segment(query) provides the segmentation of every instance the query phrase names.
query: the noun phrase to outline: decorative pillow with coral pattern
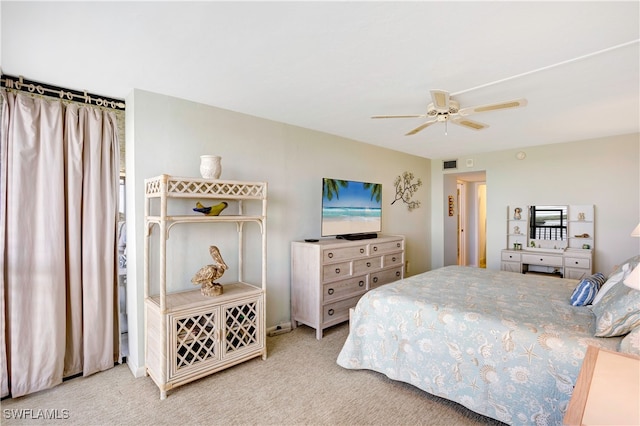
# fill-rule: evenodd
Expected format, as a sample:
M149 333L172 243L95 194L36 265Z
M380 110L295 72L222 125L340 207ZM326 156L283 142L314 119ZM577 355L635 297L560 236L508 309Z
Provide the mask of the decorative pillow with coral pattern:
M640 327L640 291L628 287L621 282L613 286L598 303L592 306L592 311L596 317L596 330L594 335L598 337L612 337L625 335L635 328Z
M637 327L634 329L622 339L619 345L619 351L636 355L640 355L640 327Z
M622 282L640 262L640 255L637 255L626 260L616 267L609 275L607 280L598 291L592 303L594 305L598 304L605 294L618 283L622 284Z

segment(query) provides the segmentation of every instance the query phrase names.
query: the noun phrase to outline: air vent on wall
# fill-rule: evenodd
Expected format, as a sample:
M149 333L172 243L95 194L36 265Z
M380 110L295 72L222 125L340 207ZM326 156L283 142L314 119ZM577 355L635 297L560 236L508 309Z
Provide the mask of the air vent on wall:
M452 169L457 169L457 160L446 160L448 161L443 161L443 170Z

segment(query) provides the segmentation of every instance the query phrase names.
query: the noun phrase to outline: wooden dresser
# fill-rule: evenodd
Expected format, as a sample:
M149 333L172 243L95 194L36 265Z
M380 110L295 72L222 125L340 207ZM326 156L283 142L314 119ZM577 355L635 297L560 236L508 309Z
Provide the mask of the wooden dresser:
M350 308L354 307L362 295L372 288L404 278L404 236L382 236L374 239L351 241L336 239L324 239L317 242L292 241L291 286L292 326L296 327L299 322L316 329L316 338L321 340L324 329L348 320Z

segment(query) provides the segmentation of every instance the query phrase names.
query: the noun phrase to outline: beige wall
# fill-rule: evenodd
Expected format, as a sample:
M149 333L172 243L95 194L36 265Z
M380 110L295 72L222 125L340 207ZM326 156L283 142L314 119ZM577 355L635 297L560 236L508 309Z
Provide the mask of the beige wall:
M525 160L516 160L515 155L519 150L508 150L460 158L458 171L442 173L441 161L434 161L432 165L432 235L431 248L433 269L445 263L445 254L441 248L449 246L444 242L456 237L454 231L443 214L447 195L443 188L448 186L456 173L486 170L487 194L487 268L500 269L500 250L506 247L506 218L508 205L558 204L595 204L595 243L594 270L607 273L618 263L640 252L640 239L629 237L630 233L640 221L640 142L638 133L613 137L533 147L522 150L527 154ZM474 160L474 168L465 168L467 158Z
M638 242L628 236L640 220L640 146L638 134L528 148L526 160L515 160L515 151L510 150L459 158L459 170L444 174L440 161L421 158L314 131L136 89L127 99L127 211L129 239L128 306L130 350L129 365L138 376L144 364L143 317L143 182L145 178L165 173L181 176L199 176L199 156L204 153L222 155L223 179L262 180L269 182L267 327L289 322L290 242L320 235L321 177L328 177L371 181L383 184L383 232L406 235L410 275L443 266L445 249L456 250L449 234L455 239L455 224L446 222L446 194L456 189L453 174L485 170L487 179L487 268L499 269L500 250L505 246L506 206L513 204L596 204L596 237L595 270L608 271L618 262L639 252ZM226 229L213 234L205 227L171 235L173 269L170 273L171 289L189 289L191 275L207 261L206 247L213 243L220 245L223 253L234 253L234 248L225 246L227 240L235 240L234 230ZM402 204L390 205L394 195L393 180L406 169L424 181L415 198L421 201L422 207L410 213ZM474 159L474 168L464 167L468 158ZM246 275L257 277L257 265ZM230 264L235 265L234 255L228 254ZM250 257L260 255L250 248Z
M323 177L350 179L380 183L383 187L383 233L405 235L410 275L430 269L429 239L430 208L430 160L326 134L136 89L127 100L127 211L129 235L128 308L130 351L129 364L138 375L144 363L143 318L143 179L165 173L178 176L199 176L199 155L214 154L222 156L222 179L267 181L269 186L267 230L268 239L267 328L290 321L290 241L320 236L321 182ZM205 225L185 228L171 230L167 254L171 267L167 279L170 290L193 289L190 278L202 266L210 261L207 248L212 244L218 245L232 272L236 270L235 225L216 227L214 231ZM394 179L405 171L411 171L424 182L414 198L422 202L422 207L410 213L401 201L390 206L395 194ZM260 251L249 245L246 280L260 281ZM232 279L234 274L228 273L220 280ZM249 236L252 230L249 223L245 231Z

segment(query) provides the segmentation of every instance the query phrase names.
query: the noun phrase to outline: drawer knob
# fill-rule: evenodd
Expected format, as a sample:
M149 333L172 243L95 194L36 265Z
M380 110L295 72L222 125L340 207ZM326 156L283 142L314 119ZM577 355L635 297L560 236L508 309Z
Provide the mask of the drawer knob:
M580 263L577 261L575 261L575 264L577 265Z
M335 271L336 274L339 274L340 272L340 268L336 268Z
M540 258L540 261L543 261L543 258Z
M374 246L373 249L373 251L377 251L378 247L377 249L377 246Z
M327 256L330 258L333 258L333 253L331 252L329 253L328 254Z
M328 311L328 315L331 316L334 314L334 309L329 309Z
M392 262L396 262L396 257L392 257Z
M362 281L359 281L359 286L362 287L364 286L364 281L360 280Z
M370 267L371 265L370 261L369 263L368 261L366 264L367 267Z
M364 253L365 252L364 248L360 248L360 253Z
M378 277L374 277L373 280L374 283L377 283L378 281Z
M328 294L331 295L335 294L334 293L334 289L333 288L329 288L328 290Z
M397 243L397 248L400 248L401 246L401 244L399 243Z
M396 277L399 277L400 275L400 271L396 271Z

